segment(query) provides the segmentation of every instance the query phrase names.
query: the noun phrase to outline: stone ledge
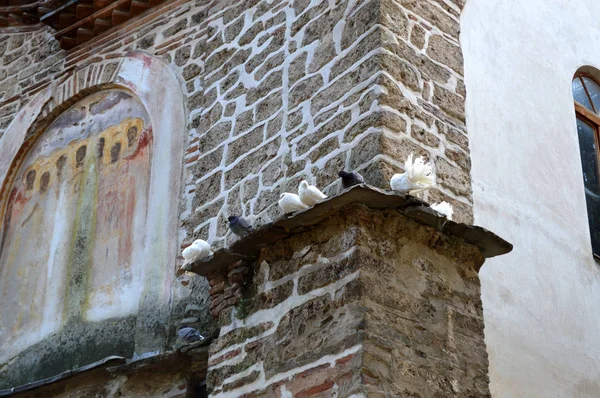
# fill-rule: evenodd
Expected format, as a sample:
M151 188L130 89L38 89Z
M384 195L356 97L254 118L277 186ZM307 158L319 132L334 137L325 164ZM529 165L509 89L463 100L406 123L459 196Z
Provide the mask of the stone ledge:
M106 370L114 376L123 375L127 376L134 373L143 371L146 372L164 372L166 371L175 373L187 371L191 366L193 361L197 361L201 362L204 368L204 372L197 376L205 377L209 350L208 346L212 339L207 339L192 345L185 347L178 351L171 351L161 354L115 366L109 367Z
M36 389L45 386L78 376L88 372L96 370L105 371L107 367L121 365L126 363L126 359L119 356L110 356L103 359L87 365L72 370L68 370L57 375L44 379L25 384L20 386L4 390L0 390L0 397L14 395L23 392Z
M127 376L138 373L170 373L187 372L197 378L204 379L208 368L209 345L213 341L215 336L211 336L201 341L183 346L176 350L136 360L129 361L125 358L118 356L111 356L76 369L66 371L54 376L9 389L0 390L0 397L16 395L22 393L37 390L62 383L67 383L72 379L88 377L94 372L94 377L108 379L117 376L123 375Z
M362 184L350 188L335 196L331 197L309 209L283 217L274 222L260 226L251 234L237 241L228 248L221 249L209 258L194 262L186 270L203 276L207 276L214 271L226 269L233 263L241 260L253 260L258 257L262 248L275 242L309 230L314 226L327 219L347 205L356 204L361 204L373 209L396 209L407 217L413 219L423 225L429 226L444 234L457 237L472 245L476 246L485 258L489 258L509 253L514 246L497 235L479 226L472 226L451 221L429 207L429 205L412 196L401 196L392 191L382 190L368 185Z

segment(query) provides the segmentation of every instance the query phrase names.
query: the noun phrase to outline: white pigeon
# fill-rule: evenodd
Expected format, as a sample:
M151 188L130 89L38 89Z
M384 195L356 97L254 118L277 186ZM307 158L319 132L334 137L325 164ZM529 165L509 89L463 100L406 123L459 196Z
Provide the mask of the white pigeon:
M278 203L280 208L283 210L284 214L287 214L302 210L304 210L308 208L300 199L298 195L291 193L284 193L280 195L280 199Z
M310 207L311 207L322 201L328 197L323 193L316 187L308 184L307 180L303 180L299 185L298 194L301 202Z
M211 247L207 242L201 239L196 239L190 246L186 248L182 251L182 255L185 260L182 268L195 261L200 260L209 256L213 254Z
M432 209L444 215L448 220L452 220L453 215L454 211L452 205L444 201L440 203L436 203L430 206Z
M400 174L396 174L391 178L390 183L392 190L402 193L418 194L425 191L432 187L435 183L435 176L431 164L425 162L423 158L419 157L413 161L413 154L411 153L408 157L405 163L405 173Z

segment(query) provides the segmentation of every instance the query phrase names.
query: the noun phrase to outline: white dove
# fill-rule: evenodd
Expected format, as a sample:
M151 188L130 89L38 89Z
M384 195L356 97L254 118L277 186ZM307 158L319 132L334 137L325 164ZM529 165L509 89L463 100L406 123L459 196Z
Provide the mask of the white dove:
M317 187L309 185L307 181L303 180L299 185L298 194L301 202L310 207L311 207L322 201L328 197L320 191Z
M444 215L448 220L452 220L453 215L454 211L452 205L444 201L440 203L436 203L430 206L432 209Z
M405 163L405 173L400 174L396 174L391 178L390 183L392 190L402 193L416 194L427 190L433 186L435 182L435 176L431 164L425 162L423 158L419 157L413 161L413 154L411 153L408 157Z
M211 247L207 242L201 239L196 239L190 246L186 248L182 251L182 255L185 260L182 268L195 261L205 258L213 254Z
M284 214L287 214L302 210L304 210L308 208L300 199L298 195L291 193L284 193L280 195L280 199L278 203L280 208L283 210Z

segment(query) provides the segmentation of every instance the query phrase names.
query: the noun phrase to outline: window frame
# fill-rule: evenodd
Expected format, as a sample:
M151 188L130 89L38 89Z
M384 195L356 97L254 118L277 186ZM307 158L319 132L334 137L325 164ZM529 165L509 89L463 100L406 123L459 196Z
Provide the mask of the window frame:
M575 108L576 118L595 130L596 153L596 171L599 178L600 178L600 115L590 110L582 104L577 101L573 98ZM595 77L588 73L582 72L577 72L572 80L580 79L582 86L584 89L587 97L592 107L596 112L600 113L600 110L597 110L585 83L583 79L584 77L589 79L600 85L600 82ZM600 253L595 253L592 243L592 253L594 258L600 263ZM589 220L590 214L590 210L588 209L586 203L586 210Z

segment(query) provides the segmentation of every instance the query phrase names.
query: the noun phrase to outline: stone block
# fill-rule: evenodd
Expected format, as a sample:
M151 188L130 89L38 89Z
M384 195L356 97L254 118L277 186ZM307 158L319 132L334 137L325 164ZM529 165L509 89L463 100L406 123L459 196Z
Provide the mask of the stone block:
M306 68L307 54L306 52L302 52L293 59L290 63L288 75L288 79L290 87L294 85L297 81L305 76L306 72Z
M251 307L253 312L265 309L273 308L291 296L292 292L293 292L294 282L291 280L278 286L263 292L259 293L252 298L252 303Z
M428 146L433 148L437 148L440 144L440 140L434 135L421 127L416 125L411 125L411 136L420 142Z
M325 355L341 352L357 344L361 336L355 332L361 327L361 309L350 302L344 302L345 295L343 292L337 300L332 300L329 295L317 297L289 311L281 320L273 337L273 341L278 341L263 354L265 371L267 377L304 365L308 364Z
M321 288L337 281L351 274L360 268L365 266L365 262L375 261L364 253L357 249L352 255L339 258L332 258L324 260L322 265L318 261L316 266L311 268L311 272L299 278L298 283L298 294L303 295L308 293L313 290Z
M311 20L305 27L302 45L306 46L316 40L321 40L326 33L332 32L336 24L343 18L344 8L341 4L336 7L327 11L319 16Z
M276 114L282 107L282 90L271 94L266 98L259 102L256 106L256 110L255 114L256 122L260 122L267 119L271 116Z
M363 3L361 8L349 16L344 27L342 34L342 39L341 41L342 49L346 49L356 41L359 37L365 33L376 24L380 22L380 0L372 0Z
M215 125L205 133L199 137L198 146L200 153L203 154L209 152L224 142L230 135L232 126L231 122L222 122Z
M227 166L233 162L237 159L242 157L245 154L260 146L263 141L264 131L264 126L262 125L255 128L249 132L242 136L241 136L234 141L228 144L228 153Z
M374 30L357 42L351 50L342 58L335 62L331 69L330 78L332 79L346 71L370 52L382 47L381 37L382 33L379 28Z
M300 140L296 146L296 154L301 155L305 153L315 146L318 142L332 134L345 128L345 127L351 120L351 111L346 111L336 116L321 126L313 133Z
M190 58L191 51L191 47L189 45L187 46L181 47L177 49L175 53L174 60L175 64L180 67L186 64Z
M301 103L306 100L310 98L322 87L324 83L321 75L317 74L300 81L290 90L288 108L293 109Z
M285 59L284 51L280 51L273 55L266 59L266 60L260 67L256 69L255 74L255 80L262 80L266 74L282 66Z
M199 158L193 168L194 175L200 177L209 173L216 168L220 166L223 156L224 148L220 147L215 150Z
M165 38L170 37L178 33L184 29L187 28L187 23L188 23L187 19L182 19L178 21L175 24L163 31L162 36Z
M464 124L465 120L465 102L463 98L438 85L435 85L434 92L433 102L441 108L445 112L452 117L457 119Z
M217 172L212 175L208 177L196 185L196 190L194 198L192 203L193 207L197 207L202 204L210 202L214 199L220 194L221 190L221 184L222 172Z
M233 134L236 136L248 130L254 123L254 113L252 109L251 109L237 115L235 122L234 130Z
M262 81L260 83L257 87L249 90L246 96L246 100L248 105L250 105L257 101L258 99L266 97L271 91L278 89L282 87L282 78L283 72L280 70L271 73Z
M451 164L443 158L439 158L435 160L436 167L436 171L439 184L448 189L457 195L470 199L471 197L471 191L470 176L466 171Z
M448 66L456 72L461 75L463 74L464 64L461 48L456 44L454 44L440 35L432 35L429 39L427 51L427 54L434 60Z

